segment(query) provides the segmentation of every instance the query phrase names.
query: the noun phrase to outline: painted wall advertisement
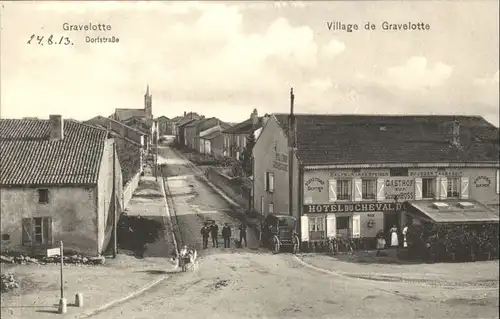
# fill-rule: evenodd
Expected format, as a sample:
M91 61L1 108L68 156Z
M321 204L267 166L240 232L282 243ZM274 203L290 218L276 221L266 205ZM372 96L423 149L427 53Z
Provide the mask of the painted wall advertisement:
M412 177L392 177L384 180L384 191L386 200L393 200L397 195L398 201L402 201L413 200L415 195L415 191L414 178Z

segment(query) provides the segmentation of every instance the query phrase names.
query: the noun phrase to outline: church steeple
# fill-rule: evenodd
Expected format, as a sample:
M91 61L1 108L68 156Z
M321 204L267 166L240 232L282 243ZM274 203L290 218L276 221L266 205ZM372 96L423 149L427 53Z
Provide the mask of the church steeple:
M147 88L144 97L144 109L147 117L149 118L153 118L152 111L152 96L150 93L149 89L149 85L148 83Z

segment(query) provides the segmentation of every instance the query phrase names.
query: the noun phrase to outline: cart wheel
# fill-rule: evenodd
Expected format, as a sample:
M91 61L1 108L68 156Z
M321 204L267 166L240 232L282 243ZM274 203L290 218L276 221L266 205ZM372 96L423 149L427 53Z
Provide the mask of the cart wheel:
M279 240L277 236L273 236L272 241L272 250L274 254L275 254L279 253L280 249L280 244Z
M297 254L299 251L299 244L300 242L298 236L294 236L293 245L293 254Z

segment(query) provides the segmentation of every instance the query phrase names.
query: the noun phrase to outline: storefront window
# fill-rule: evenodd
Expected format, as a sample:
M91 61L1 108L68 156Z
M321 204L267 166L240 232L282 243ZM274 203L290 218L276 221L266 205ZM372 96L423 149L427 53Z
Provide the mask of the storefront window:
M351 200L351 189L352 191L351 184L351 180L337 180L337 200Z
M460 192L459 193L460 183L460 179L458 178L448 178L447 181L447 198L459 198Z
M435 196L435 186L434 179L432 178L423 178L422 181L422 197L425 198L434 198Z
M362 182L362 199L375 199L376 185L376 180L372 179L363 179Z
M310 240L321 240L325 238L325 218L323 217L309 217L309 234Z

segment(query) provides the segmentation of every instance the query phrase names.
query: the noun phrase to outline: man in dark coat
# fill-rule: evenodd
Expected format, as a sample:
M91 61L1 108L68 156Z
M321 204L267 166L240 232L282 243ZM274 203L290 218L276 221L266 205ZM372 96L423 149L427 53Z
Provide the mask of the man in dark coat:
M224 248L230 248L230 247L231 229L228 224L229 223L225 223L222 229L222 235L224 239Z
M200 232L202 236L203 240L203 249L206 249L208 246L208 240L210 233L210 229L206 223L204 223L206 224L202 227Z
M247 247L247 243L246 234L247 227L245 223L243 223L239 226L240 236L239 242L241 247L243 247L243 240L245 243L245 247Z
M211 235L213 246L218 248L218 227L214 220L210 228L211 234Z

